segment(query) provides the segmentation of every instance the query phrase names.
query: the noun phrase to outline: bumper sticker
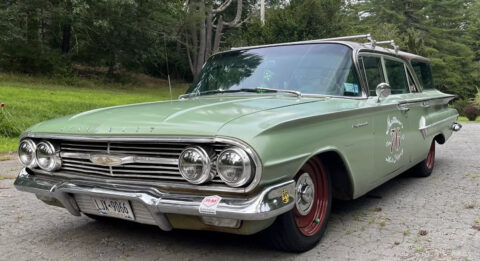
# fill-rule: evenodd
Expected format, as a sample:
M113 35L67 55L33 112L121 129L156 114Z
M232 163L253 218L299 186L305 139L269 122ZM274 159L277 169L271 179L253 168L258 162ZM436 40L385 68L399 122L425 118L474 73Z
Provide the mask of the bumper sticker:
M203 214L216 214L216 210L222 198L219 196L215 195L213 196L208 196L203 199L201 203L199 208L199 212Z

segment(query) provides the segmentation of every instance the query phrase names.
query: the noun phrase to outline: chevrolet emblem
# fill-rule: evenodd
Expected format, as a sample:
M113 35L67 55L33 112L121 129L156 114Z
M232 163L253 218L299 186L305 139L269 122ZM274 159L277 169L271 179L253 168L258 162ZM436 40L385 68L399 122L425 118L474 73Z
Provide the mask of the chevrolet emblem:
M90 157L90 161L94 163L99 165L110 166L115 166L122 165L123 162L121 157L116 156L112 155L91 155Z

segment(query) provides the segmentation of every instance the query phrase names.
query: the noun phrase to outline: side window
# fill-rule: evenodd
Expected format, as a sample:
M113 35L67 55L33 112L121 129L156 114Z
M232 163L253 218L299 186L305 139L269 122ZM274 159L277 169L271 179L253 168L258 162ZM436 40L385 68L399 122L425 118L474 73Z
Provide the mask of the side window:
M385 82L383 72L382 66L381 59L380 57L368 56L362 56L361 62L368 87L370 96L376 96L376 86L381 83Z
M430 64L423 62L416 61L412 60L411 64L419 81L423 88L424 89L435 89L434 85Z
M385 59L385 67L387 75L388 80L392 90L392 94L398 94L409 93L409 89L407 80L406 75L404 64L403 62L394 61L394 60Z

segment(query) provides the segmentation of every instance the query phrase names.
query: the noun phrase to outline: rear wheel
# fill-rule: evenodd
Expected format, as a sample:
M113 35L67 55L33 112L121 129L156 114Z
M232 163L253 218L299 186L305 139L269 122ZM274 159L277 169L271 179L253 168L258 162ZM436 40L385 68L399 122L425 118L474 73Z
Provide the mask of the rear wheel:
M325 231L330 213L332 197L331 190L331 181L327 170L318 158L313 158L305 164L295 177L296 183L295 204L294 209L278 217L273 225L267 231L268 239L278 249L291 252L301 252L306 251L314 247L320 240Z
M426 177L430 176L433 170L435 161L435 140L432 141L432 142L428 153L426 159L421 162L415 166L413 170L415 175L419 177Z

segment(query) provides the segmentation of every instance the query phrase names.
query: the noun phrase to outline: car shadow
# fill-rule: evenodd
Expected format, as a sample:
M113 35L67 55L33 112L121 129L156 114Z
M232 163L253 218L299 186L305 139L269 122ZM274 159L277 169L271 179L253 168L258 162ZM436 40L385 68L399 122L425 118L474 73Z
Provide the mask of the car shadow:
M264 237L262 233L250 236L237 235L207 231L175 230L168 232L161 231L157 226L146 225L115 219L108 220L108 222L94 220L87 217L82 217L85 222L74 227L66 226L58 229L53 233L64 234L75 234L79 237L86 238L86 243L93 247L100 242L105 247L118 247L118 244L125 246L144 246L146 251L151 251L154 256L166 248L173 254L188 251L194 253L200 250L208 252L207 256L211 258L211 255L232 256L240 257L245 256L246 249L249 254L247 259L262 259L268 258L291 259L297 255L274 250L268 245L268 238ZM346 227L344 221L348 222L355 213L370 211L383 200L396 197L404 190L413 183L418 182L419 178L412 177L408 172L389 181L356 200L346 201L335 200L333 205L326 236L322 241L328 241L337 231L330 227ZM329 246L321 244L312 251L322 251L322 247ZM136 256L134 251L129 257ZM109 242L116 242L116 244L109 244ZM250 255L253 251L256 255Z

